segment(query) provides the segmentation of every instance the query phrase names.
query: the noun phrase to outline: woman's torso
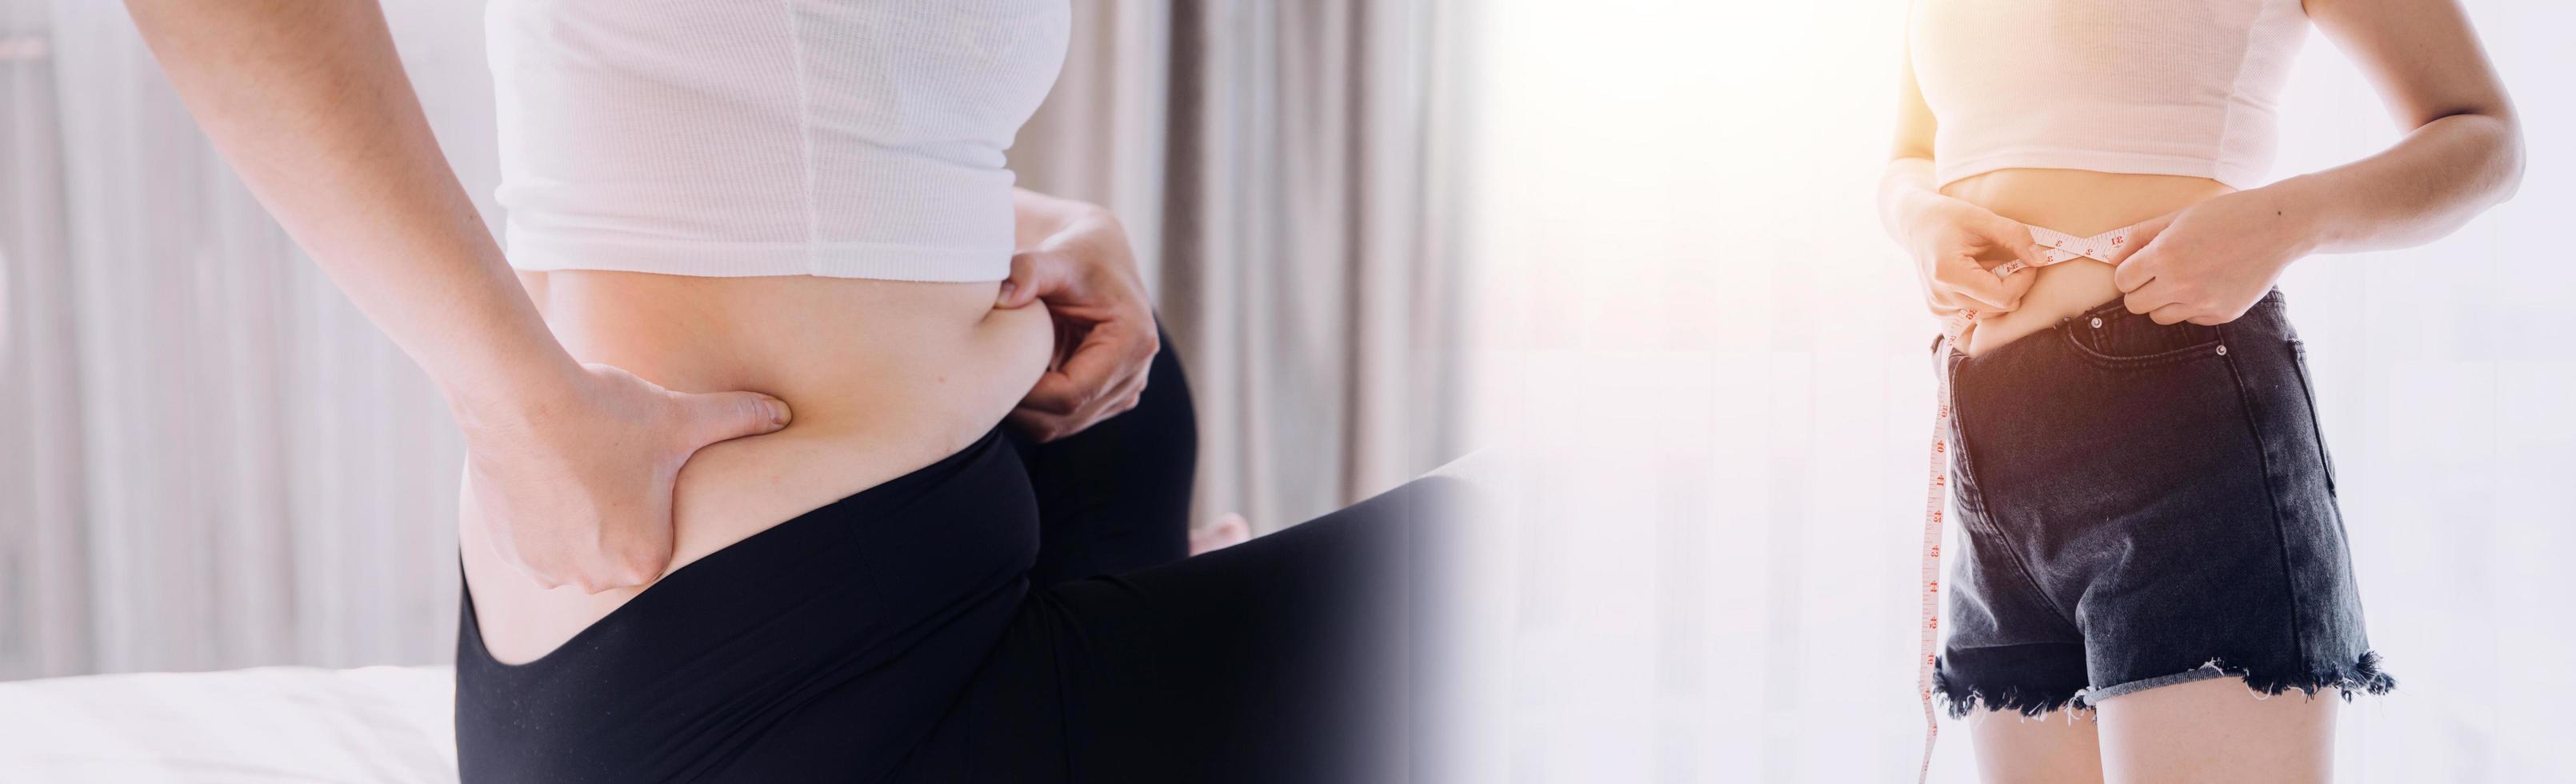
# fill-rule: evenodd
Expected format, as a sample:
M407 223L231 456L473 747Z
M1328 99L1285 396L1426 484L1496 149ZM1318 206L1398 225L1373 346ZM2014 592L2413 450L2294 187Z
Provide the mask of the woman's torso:
M677 391L755 390L785 399L795 416L783 432L707 446L680 469L674 501L675 569L779 523L935 461L972 443L997 423L1043 371L1053 337L1042 307L998 312L991 307L1014 247L1005 148L1053 83L1067 44L1069 9L1064 0L733 0L640 4L610 0L494 0L486 16L499 117L509 256L514 266L542 275L532 289L557 336L578 360L614 365ZM540 590L497 559L468 498L460 535L467 579L491 654L506 663L544 654L644 590Z
M2308 29L2298 0L2156 0L2115 4L2064 0L1919 0L1910 10L1909 50L1921 95L1934 116L1934 169L1940 191L2023 223L2086 237L2160 215L2233 190L2259 185L2276 151L2277 98ZM2018 310L1980 318L1963 343L1972 354L2009 342L2119 296L2109 266L2089 259L2043 267Z
M777 433L717 443L699 451L677 475L672 570L792 517L933 462L968 445L1000 421L1045 369L1053 331L1043 308L992 309L997 283L933 283L801 277L701 278L598 271L548 272L542 305L559 339L581 361L611 364L678 391L754 390L778 396L794 410L793 424ZM648 587L585 594L575 588L541 589L498 560L470 497L462 503L460 538L466 578L479 610L483 639L496 660L515 664L540 657Z
M2119 174L2067 169L2001 169L1955 181L1942 188L1943 194L1979 205L2007 219L2086 237L2165 214L2234 190L2212 179L2169 175ZM2114 267L2088 258L2033 269L2036 279L2016 310L1979 318L1962 339L1964 352L1975 355L2049 327L2061 320L2122 296L2113 281Z

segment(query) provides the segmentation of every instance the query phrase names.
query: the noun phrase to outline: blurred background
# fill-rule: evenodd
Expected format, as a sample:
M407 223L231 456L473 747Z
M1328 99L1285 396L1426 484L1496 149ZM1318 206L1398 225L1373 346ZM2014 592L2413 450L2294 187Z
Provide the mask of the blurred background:
M1509 645L1481 677L1512 690L1477 718L1496 742L1473 781L1837 782L1913 780L1923 727L1915 691L1917 556L1934 385L1927 343L1935 334L1905 257L1877 226L1873 197L1892 134L1905 1L1847 0L1789 3L1498 0L1480 5L1469 130L1468 253L1478 264L1470 430L1520 447L1540 480L1505 489L1524 519L1483 544L1513 580L1486 605ZM2565 45L2576 8L2537 0L2466 0L2479 31L2519 105L2530 157L2519 195L2443 241L2407 251L2309 258L2280 283L2308 349L2372 635L2401 688L2343 710L2338 781L2544 782L2576 779L2567 652L2576 647L2563 587L2576 526L2564 489L2576 470L2576 344L2555 336L2576 314L2576 272L2565 251L2568 216L2576 213L2576 50ZM2330 41L2311 33L2285 96L2278 178L2331 166L2380 150L2398 135L2370 86ZM1945 721L1934 781L1974 781L1965 726Z
M170 89L119 2L0 0L0 365L0 680L65 674L292 665L443 664L453 655L458 591L453 522L462 449L434 388L296 249L210 148ZM1441 61L1457 43L1435 34L1433 2L1076 2L1072 49L1054 93L1011 153L1025 187L1111 206L1127 225L1196 397L1201 437L1197 518L1242 511L1260 531L1295 523L1386 489L1457 455L1456 419L1442 402L1459 380L1449 351L1459 310L1453 216L1440 208L1457 160L1442 105L1455 100L1458 75ZM498 169L480 3L386 0L396 41L443 148L492 226Z

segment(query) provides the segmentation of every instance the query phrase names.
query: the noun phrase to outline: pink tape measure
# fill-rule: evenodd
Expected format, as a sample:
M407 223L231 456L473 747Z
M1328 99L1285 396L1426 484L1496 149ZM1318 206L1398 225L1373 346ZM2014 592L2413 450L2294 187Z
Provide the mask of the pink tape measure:
M1947 441L1953 401L1948 379L1947 356L1977 316L1972 309L1943 319L1943 340L1936 361L1943 363L1936 374L1938 399L1932 433L1925 521L1920 562L1921 600L1919 634L1918 688L1926 722L1925 742L1917 782L1928 782L1929 766L1939 730L1933 692L1939 628L1940 550L1949 479ZM2138 244L2130 239L2139 226L2133 225L2084 238L2036 226L2027 228L2042 251L2042 261L2035 264L2016 259L1990 269L1999 279L2025 269L2052 265L2079 258L2090 258L2115 266L2135 251Z

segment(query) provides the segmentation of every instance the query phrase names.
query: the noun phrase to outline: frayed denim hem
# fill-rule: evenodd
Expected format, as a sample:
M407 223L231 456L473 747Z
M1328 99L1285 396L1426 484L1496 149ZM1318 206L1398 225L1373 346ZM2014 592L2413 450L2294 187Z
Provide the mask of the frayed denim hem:
M2396 679L2381 669L2381 660L2377 652L2366 652L2348 665L2313 668L2304 672L2280 673L2257 673L2246 668L2230 666L2223 659L2213 658L2195 670L2077 691L2072 701L2078 708L2089 708L2106 699L2158 687L2228 677L2239 677L2258 699L2267 699L2295 689L2312 699L2320 692L2332 689L2349 702L2357 692L2381 696L2396 688Z
M1995 687L1961 683L1943 671L1936 671L1934 691L1942 700L1947 715L1954 719L1963 718L1978 708L1996 711L2014 710L2027 717L2036 717L2068 706L2080 690L2066 690L2062 692L2041 692L2023 689L2017 686Z

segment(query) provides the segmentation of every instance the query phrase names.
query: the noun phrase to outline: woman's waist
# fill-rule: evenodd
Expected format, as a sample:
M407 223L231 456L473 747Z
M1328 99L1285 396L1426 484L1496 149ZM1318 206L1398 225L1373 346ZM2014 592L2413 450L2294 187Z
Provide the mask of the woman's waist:
M1979 315L1964 337L1966 353L1977 355L2047 329L2062 321L2099 307L2118 304L2122 294L2113 281L2114 267L2086 259L2078 259L2032 270L2035 280L2013 311Z
M545 315L560 340L581 361L611 364L679 392L756 391L786 400L794 419L778 433L723 442L701 449L681 470L675 495L676 563L684 563L751 533L945 457L969 445L1001 421L1044 371L1053 340L1051 323L1041 306L995 311L996 283L939 283L802 277L702 278L593 271L546 273Z
M794 406L795 427L882 416L887 407L911 405L986 407L1015 400L1042 370L1052 331L1042 307L1003 312L992 307L1000 282L945 283L796 276L698 277L590 270L544 272L540 303L551 330L580 361L614 365L675 390L693 392L751 390L778 396Z
M2230 356L2235 351L2262 349L2300 340L2288 317L2285 296L2276 287L2257 300L2241 317L2224 325L2158 324L2149 316L2130 312L2118 295L2049 322L2032 335L2008 345L1988 345L1985 351L1962 351L1966 372L2037 397L2059 397L2046 387L2072 367L2087 366L2119 371L2142 370L2189 362L2262 362L2279 359L2273 354Z
M2002 169L1959 180L1943 188L1943 193L1978 205L2016 222L2084 237L2132 225L2232 191L2228 186L2206 178L2061 169ZM2034 269L2035 280L2014 311L1980 317L1968 338L1967 353L1976 354L2021 338L2119 297L2111 266L2087 257Z

